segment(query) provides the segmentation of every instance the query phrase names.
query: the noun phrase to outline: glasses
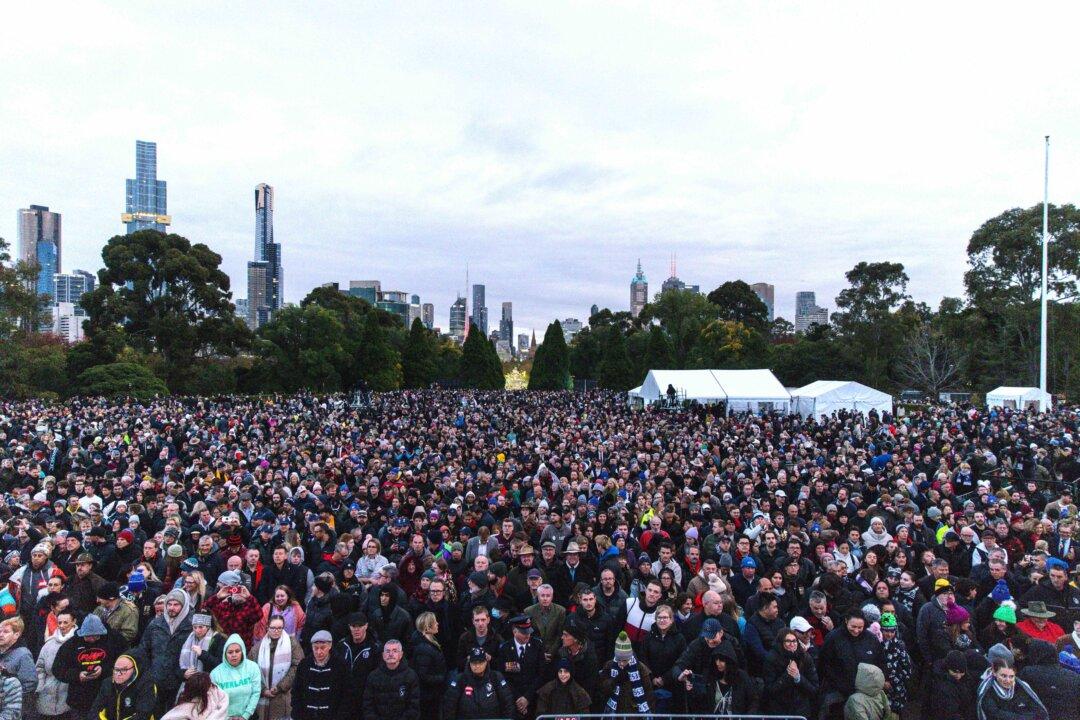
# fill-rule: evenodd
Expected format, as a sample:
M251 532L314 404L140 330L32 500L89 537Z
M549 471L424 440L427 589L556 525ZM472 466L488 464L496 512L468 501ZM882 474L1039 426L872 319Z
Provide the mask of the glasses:
M797 638L793 637L788 637L783 640L783 644L795 644L798 642Z
M113 673L116 674L122 674L133 671L133 667L128 667L122 668L118 666L114 666Z

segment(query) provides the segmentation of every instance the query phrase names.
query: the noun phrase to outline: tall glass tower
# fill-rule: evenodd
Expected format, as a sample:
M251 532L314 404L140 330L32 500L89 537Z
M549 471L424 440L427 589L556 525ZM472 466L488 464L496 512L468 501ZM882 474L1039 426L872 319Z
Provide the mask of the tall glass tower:
M38 273L35 285L36 293L50 296L49 304L53 302L56 296L54 276L61 271L61 215L55 212L51 212L47 206L32 205L19 211L18 227L19 231L19 259L38 265Z
M255 189L256 227L254 261L248 263L248 325L255 329L266 323L274 313L283 307L283 271L281 265L281 245L274 242L273 220L274 188L266 183L260 183Z
M136 141L136 178L126 180L126 210L121 217L126 226L128 234L147 229L166 232L172 218L167 214L167 201L166 182L157 178L157 161L156 142Z

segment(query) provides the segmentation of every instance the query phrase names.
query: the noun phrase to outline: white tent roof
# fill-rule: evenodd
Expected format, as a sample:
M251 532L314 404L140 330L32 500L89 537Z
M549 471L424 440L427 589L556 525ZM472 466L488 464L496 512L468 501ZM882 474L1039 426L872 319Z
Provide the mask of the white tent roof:
M740 400L759 401L770 401L788 403L791 396L769 369L751 369L749 370L710 370L717 382L727 395L729 403Z
M675 388L681 399L700 402L710 402L727 401L730 409L748 409L756 411L759 404L770 403L781 406L786 410L790 403L790 395L768 369L742 370L703 370L650 370L639 391L647 403L655 402L664 396L669 385Z
M1003 407L1008 400L1019 407L1032 402L1038 403L1041 411L1049 410L1052 400L1050 393L1044 393L1039 388L1030 387L1002 386L990 391L986 394L986 403L988 407Z
M864 412L875 409L879 412L892 412L893 400L890 395L854 381L819 380L792 391L791 395L796 411L804 417L826 415L841 409Z
M669 384L681 395L685 395L685 399L701 402L718 401L724 400L727 396L710 370L650 370L640 389L640 394L649 402L655 401L665 394Z

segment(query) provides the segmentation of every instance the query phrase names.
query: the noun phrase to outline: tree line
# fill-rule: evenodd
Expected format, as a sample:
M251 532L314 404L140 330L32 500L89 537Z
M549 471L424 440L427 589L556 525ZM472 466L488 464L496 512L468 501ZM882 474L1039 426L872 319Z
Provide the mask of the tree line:
M0 393L5 397L62 397L79 394L148 396L167 392L199 394L350 390L362 386L375 390L425 387L435 384L490 389L504 387L504 369L491 342L472 326L463 347L425 328L418 320L406 329L399 317L332 288L316 288L297 306L285 307L255 333L236 315L227 275L220 269L221 257L204 244L150 230L111 238L103 249L98 288L84 297L86 340L70 346L51 335L34 332L46 315L45 299L33 293L34 266L12 261L6 243L0 238ZM982 224L968 240L964 298L944 297L936 309L914 301L907 291L909 276L901 263L860 261L848 272L830 324L798 335L783 317L769 322L765 305L743 280L725 282L706 295L685 291L664 291L635 318L627 311L599 310L569 346L557 320L548 327L529 369L528 388L540 390L566 389L585 379L612 391L636 387L650 368L771 368L785 385L797 386L819 379L854 379L891 392L912 387L932 394L947 389L984 391L999 384L1034 385L1038 381L1041 206L1010 210ZM1080 213L1073 205L1051 206L1049 386L1052 392L1080 398L1080 305L1076 302L1080 267Z

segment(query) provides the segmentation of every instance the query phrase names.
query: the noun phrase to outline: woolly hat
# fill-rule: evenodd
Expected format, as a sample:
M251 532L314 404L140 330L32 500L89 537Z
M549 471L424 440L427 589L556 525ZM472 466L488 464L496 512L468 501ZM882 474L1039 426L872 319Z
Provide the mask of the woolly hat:
M189 557L181 563L181 571L185 571L190 572L195 571L199 569L199 564L197 559L193 557Z
M77 633L80 638L90 637L98 637L107 635L107 630L104 624L97 615L91 614L85 617Z
M141 568L137 568L129 575L127 587L129 592L137 593L143 591L146 587L146 581L145 576Z
M708 585L710 590L722 595L728 592L729 587L725 581L719 576L715 574L710 574L708 578Z
M946 624L951 625L959 625L970 620L970 613L963 607L957 604L952 604L946 610Z
M487 573L478 571L475 571L468 576L468 582L471 583L480 589L484 589L489 586L489 582Z
M218 578L218 586L229 587L241 585L242 579L241 574L236 571L227 571L220 574Z
M194 626L201 626L212 627L212 619L209 614L201 613L193 613L191 624Z
M121 531L117 534L117 539L121 539L125 540L128 544L132 544L135 539L134 534L130 530L126 529Z
M1007 647L1001 643L997 643L990 648L987 653L987 660L990 665L993 665L994 660L999 659L1003 660L1007 663L1009 667L1015 667L1015 657L1012 651Z
M993 600L999 604L1012 599L1011 593L1007 584L1004 579L1000 579L996 584L992 590L990 595Z
M179 558L183 556L184 550L182 546L178 543L174 543L168 547L167 552L167 557Z
M880 621L880 627L883 629L897 629L897 620L895 614L886 612L881 614Z
M947 670L959 673L967 673L967 665L963 652L956 650L950 650L945 659L945 666Z
M872 603L866 603L861 609L861 611L864 616L867 623L871 624L877 622L881 619L881 612L880 608Z
M632 646L626 631L621 631L615 643L614 659L617 661L624 660L631 660L634 656Z
M997 608L993 614L993 619L998 620L1015 625L1017 621L1015 609L1010 605L1003 604Z

